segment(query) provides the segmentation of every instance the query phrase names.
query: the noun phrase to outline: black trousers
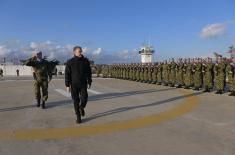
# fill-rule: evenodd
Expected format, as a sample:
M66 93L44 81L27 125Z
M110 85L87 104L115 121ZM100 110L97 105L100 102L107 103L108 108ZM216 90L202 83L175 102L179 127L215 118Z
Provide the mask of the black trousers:
M74 102L74 108L77 115L79 111L79 109L80 107L85 108L87 104L88 99L87 86L88 85L83 86L73 85L71 87L71 95Z

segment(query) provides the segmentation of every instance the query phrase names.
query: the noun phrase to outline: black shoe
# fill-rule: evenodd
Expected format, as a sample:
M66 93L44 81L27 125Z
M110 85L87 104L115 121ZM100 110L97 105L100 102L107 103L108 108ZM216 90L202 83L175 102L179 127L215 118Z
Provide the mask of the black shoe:
M235 96L235 91L234 91L230 93L229 96Z
M81 124L82 122L80 112L78 115L77 113L77 118L76 122L77 124Z
M194 88L193 90L197 91L201 90L199 88Z
M42 101L38 100L37 101L37 107L40 107L40 102Z
M81 107L79 110L80 110L80 113L83 118L85 116L85 112L84 108Z
M45 101L42 101L42 109L45 109Z
M215 93L218 94L222 95L223 93L223 91L221 90L219 90Z

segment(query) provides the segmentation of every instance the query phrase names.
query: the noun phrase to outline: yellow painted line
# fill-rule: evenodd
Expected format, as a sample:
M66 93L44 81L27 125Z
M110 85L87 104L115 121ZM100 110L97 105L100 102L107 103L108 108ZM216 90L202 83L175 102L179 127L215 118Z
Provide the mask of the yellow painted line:
M133 119L119 122L115 122L106 124L101 124L85 126L76 127L62 128L37 129L20 129L10 132L8 131L4 132L0 132L0 140L31 140L40 139L38 140L45 139L56 139L72 137L78 137L94 135L101 134L116 132L132 129L145 127L158 124L166 121L174 119L187 113L192 111L199 103L199 99L190 91L188 91L182 90L182 94L186 96L187 96L184 102L174 108L167 111L152 115Z

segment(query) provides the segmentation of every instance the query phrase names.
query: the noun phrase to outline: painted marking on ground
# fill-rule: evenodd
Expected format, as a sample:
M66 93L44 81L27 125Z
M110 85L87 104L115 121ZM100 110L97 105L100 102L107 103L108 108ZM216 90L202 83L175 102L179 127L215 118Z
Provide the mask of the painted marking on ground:
M68 92L64 90L60 89L54 89L55 91L63 95L64 96L69 98L70 96L71 98L71 93Z
M78 137L94 135L101 134L116 132L125 131L131 129L140 128L154 125L168 121L174 119L187 113L192 111L199 103L199 101L198 97L193 94L192 91L188 91L182 90L182 94L187 97L183 103L167 111L152 115L148 116L140 117L134 119L117 122L110 123L104 124L99 124L86 126L82 125L77 127L59 128L37 129L20 129L9 132L9 131L4 132L0 132L0 139L3 140L33 140L40 139L38 140L49 139L56 139L72 137Z
M68 92L62 89L54 89L55 91L61 94L66 97L70 98L71 97L71 93ZM93 94L102 94L104 93L100 92L94 90L88 89L87 91Z

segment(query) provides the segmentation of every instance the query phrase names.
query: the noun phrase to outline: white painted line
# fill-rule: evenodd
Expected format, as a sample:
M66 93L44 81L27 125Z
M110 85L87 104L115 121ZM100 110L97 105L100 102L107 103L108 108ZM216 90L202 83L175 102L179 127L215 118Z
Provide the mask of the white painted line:
M94 94L102 94L104 93L100 92L94 90L88 89L87 91Z
M71 93L68 92L62 89L54 89L55 91L61 94L66 97L70 98L71 97ZM104 93L100 92L94 90L88 89L88 93L89 92L93 94L102 94Z
M68 92L64 90L60 89L53 89L56 91L66 97L70 98L71 97L71 93Z

